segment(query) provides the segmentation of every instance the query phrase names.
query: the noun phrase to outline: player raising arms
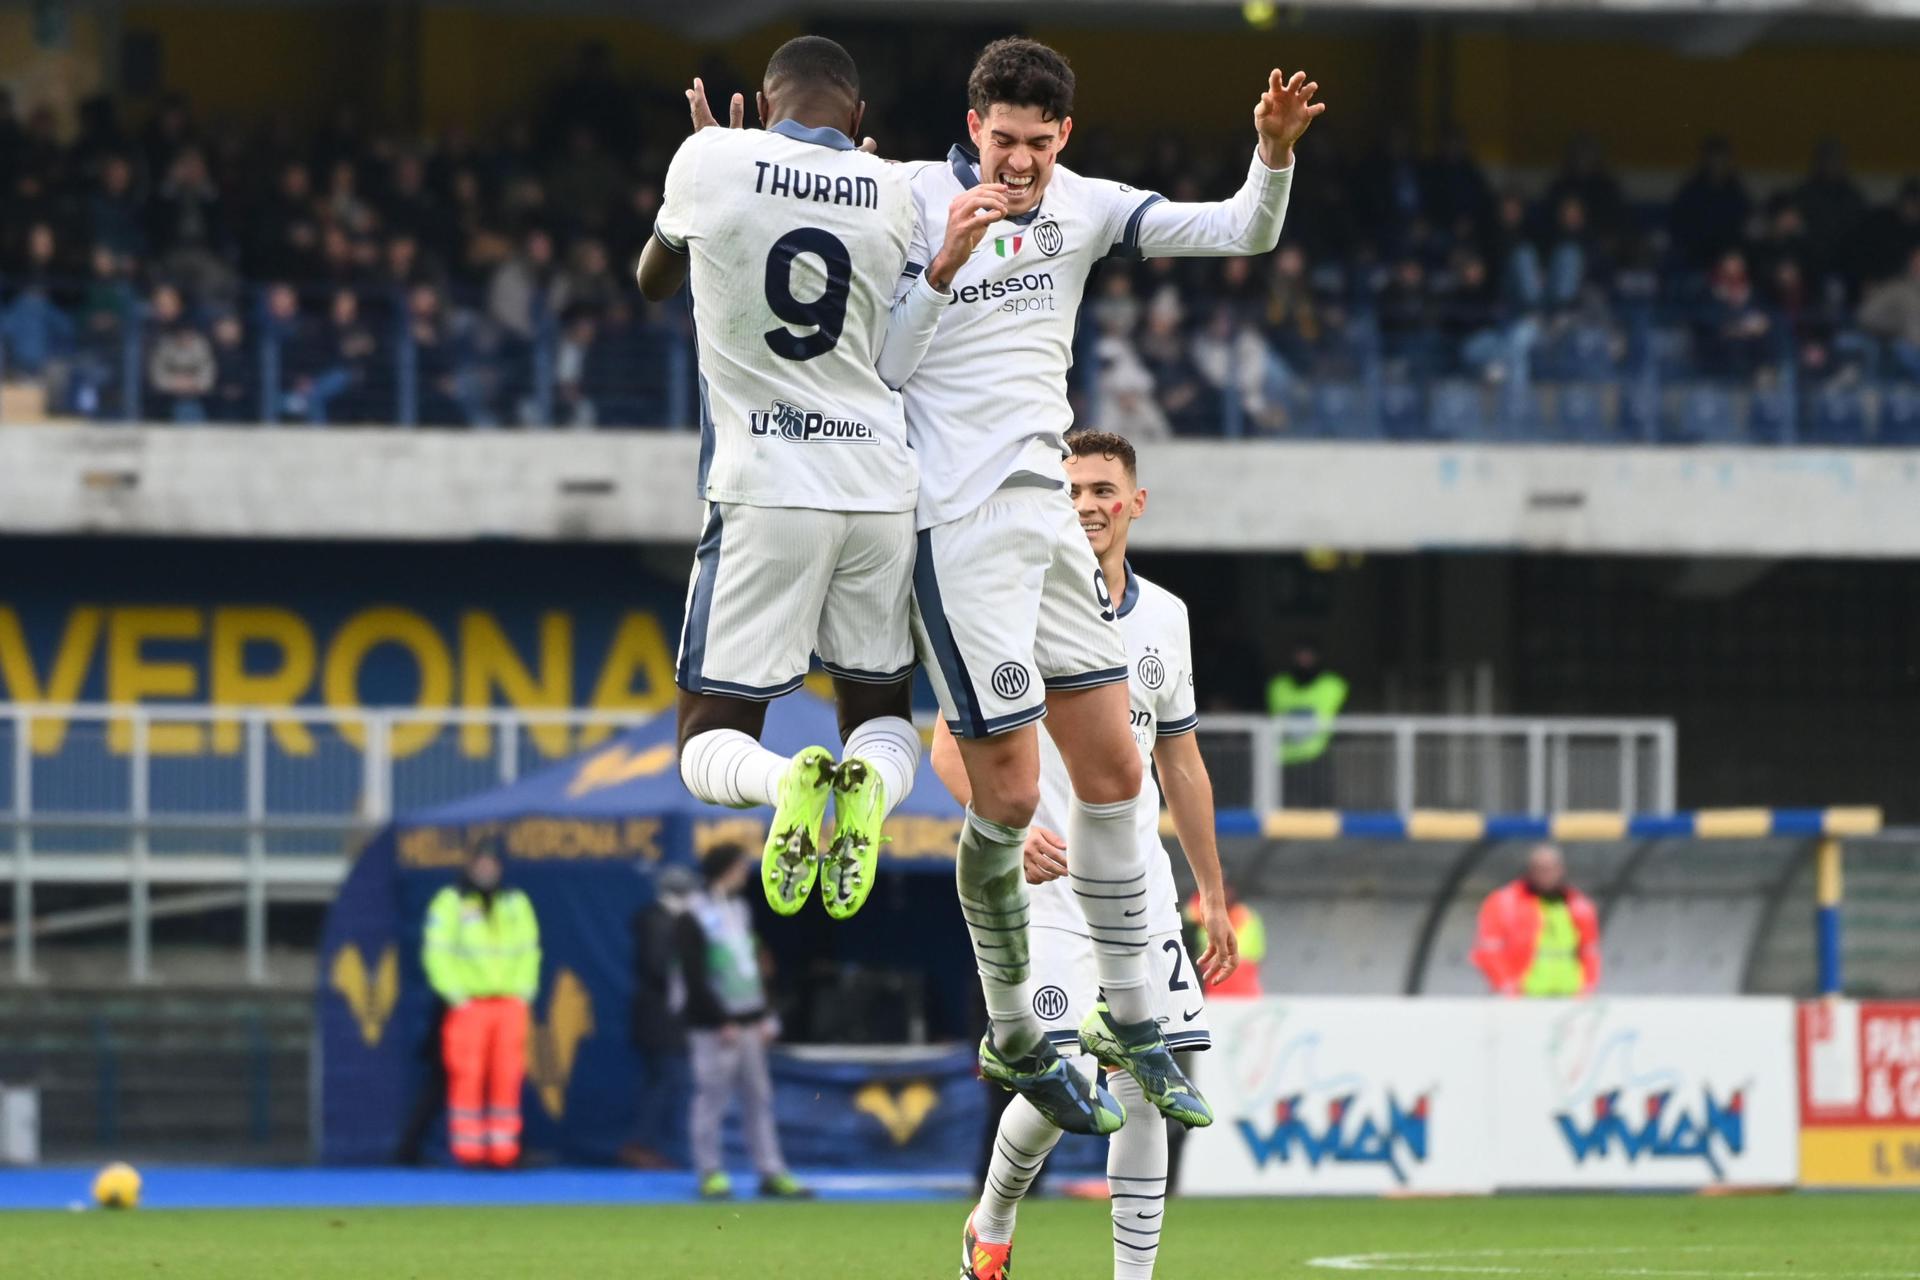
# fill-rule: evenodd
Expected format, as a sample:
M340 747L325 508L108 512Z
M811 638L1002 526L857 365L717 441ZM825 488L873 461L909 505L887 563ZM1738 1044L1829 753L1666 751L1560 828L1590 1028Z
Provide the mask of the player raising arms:
M945 162L911 166L919 219L904 291L944 234L952 197L985 179L1008 188L1007 216L959 272L932 345L904 386L908 434L922 467L914 596L916 637L966 776L971 799L956 858L959 890L992 1023L981 1049L982 1074L1020 1092L1060 1128L1110 1132L1123 1121L1116 1101L1061 1062L1031 1006L1027 895L1021 857L1040 795L1037 720L1045 714L1072 787L1063 822L1072 891L1080 904L1106 1006L1090 1013L1080 1040L1097 1059L1132 1076L1147 1103L1190 1126L1211 1123L1211 1111L1178 1067L1157 1024L1148 974L1147 876L1137 835L1143 767L1128 723L1127 662L1112 592L1063 492L1059 460L1071 418L1066 383L1076 319L1089 271L1106 255L1237 255L1269 252L1278 241L1292 178L1293 145L1323 109L1305 75L1273 71L1252 112L1258 147L1241 191L1223 203L1178 203L1110 181L1083 178L1058 162L1071 134L1074 75L1062 55L1032 40L1005 38L982 51L968 81L970 146L955 146Z
M698 342L703 429L699 484L708 511L692 574L677 670L681 776L691 792L707 802L733 806L775 805L761 874L768 900L783 915L799 911L819 880L827 912L839 919L856 912L871 892L884 818L910 788L922 744L909 719L913 651L907 623L918 479L895 390L931 337L953 273L1006 206L1003 192L974 185L951 203L946 233L919 286L895 299L917 215L905 172L855 148L864 109L855 65L842 46L817 36L788 41L770 58L756 102L765 130L697 128L710 120L700 87L688 95L697 129L671 161L655 230L636 271L641 290L651 301L666 298L690 274ZM845 751L839 763L821 746L784 759L759 744L767 701L799 687L815 652L834 679ZM829 798L836 809L836 837L823 855L818 843Z
M1146 862L1144 917L1154 1016L1172 1048L1196 1051L1210 1047L1203 988L1232 974L1238 961L1215 838L1212 785L1194 735L1197 719L1187 608L1178 597L1133 573L1126 557L1129 528L1146 510L1147 490L1138 486L1136 452L1127 440L1111 433L1084 430L1067 436L1069 493L1083 531L1114 593L1117 626L1124 640L1133 736L1142 764L1157 764L1180 841L1196 879L1209 945L1197 966L1188 964L1170 861L1159 835L1158 795L1150 774L1143 782L1135 836ZM1031 890L1035 1012L1055 1046L1076 1053L1077 1027L1099 1005L1099 985L1086 915L1066 879L1076 854L1059 833L1073 797L1065 765L1050 733L1041 739L1041 803L1024 849L1025 877ZM1127 1075L1113 1079L1113 1093L1127 1107L1126 1124L1110 1138L1108 1169L1114 1236L1114 1280L1151 1280L1169 1191L1167 1126ZM1023 1099L1015 1098L1002 1114L982 1198L965 1225L962 1275L968 1280L1002 1280L1008 1273L1017 1207L1061 1133ZM931 762L942 780L964 805L971 797L956 741L944 728L937 729Z

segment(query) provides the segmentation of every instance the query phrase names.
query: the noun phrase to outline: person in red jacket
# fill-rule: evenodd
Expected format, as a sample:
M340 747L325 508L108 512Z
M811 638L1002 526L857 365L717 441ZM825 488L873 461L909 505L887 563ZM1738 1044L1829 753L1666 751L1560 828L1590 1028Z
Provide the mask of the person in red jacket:
M1542 843L1529 854L1524 875L1488 895L1481 908L1471 960L1486 975L1492 992L1506 996L1567 997L1588 995L1597 984L1601 969L1598 917L1591 900L1566 882L1565 864L1557 847Z

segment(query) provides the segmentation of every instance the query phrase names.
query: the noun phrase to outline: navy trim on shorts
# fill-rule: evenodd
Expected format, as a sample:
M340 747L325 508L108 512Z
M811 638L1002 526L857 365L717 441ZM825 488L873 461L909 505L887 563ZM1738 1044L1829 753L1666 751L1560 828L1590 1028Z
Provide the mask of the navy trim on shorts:
M1048 677L1043 680L1045 688L1050 691L1065 691L1096 687L1126 681L1128 677L1128 667L1122 666L1060 677Z
M652 233L655 239L667 250L679 256L687 256L688 248L684 243L676 245L656 225Z
M1160 738L1183 735L1197 730L1198 720L1196 714L1173 721L1161 723L1156 732L1156 736Z
M717 680L703 679L692 685L682 682L679 686L689 692L712 695L759 702L770 701L799 689L804 684L805 673L766 687Z
M719 565L724 524L721 507L714 503L709 508L706 527L696 549L696 576L683 629L676 681L680 688L695 692L706 692L702 675L708 630Z
M912 675L917 667L917 661L910 661L903 667L891 673L878 673L843 667L821 659L821 665L831 676L859 683L882 685L895 683Z
M964 725L951 719L947 721L948 727L957 737L972 738L994 736L1043 718L1048 713L1045 704L1041 704L1017 713ZM972 730L978 725L978 733Z
M1188 1031L1167 1034L1165 1038L1170 1049L1193 1051L1199 1051L1211 1048L1212 1042L1210 1031Z
M909 261L904 267L903 274L909 277L916 277L922 274L926 265Z
M945 614L934 564L931 529L917 532L917 553L913 574L914 594L928 641L954 704L959 719L949 721L949 727L959 737L983 737L995 732L981 716L971 680Z

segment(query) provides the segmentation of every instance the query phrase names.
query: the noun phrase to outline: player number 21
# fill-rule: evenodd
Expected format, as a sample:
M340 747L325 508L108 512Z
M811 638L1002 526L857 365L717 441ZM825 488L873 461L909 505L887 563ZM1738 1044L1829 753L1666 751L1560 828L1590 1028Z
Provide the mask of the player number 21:
M844 243L830 232L813 226L792 230L772 245L766 262L765 293L769 307L777 318L797 327L814 329L810 334L775 328L762 335L769 348L779 357L804 362L831 350L838 344L845 322L852 271L851 257ZM825 269L825 288L817 298L805 302L794 295L792 284L794 260L807 253L819 258Z

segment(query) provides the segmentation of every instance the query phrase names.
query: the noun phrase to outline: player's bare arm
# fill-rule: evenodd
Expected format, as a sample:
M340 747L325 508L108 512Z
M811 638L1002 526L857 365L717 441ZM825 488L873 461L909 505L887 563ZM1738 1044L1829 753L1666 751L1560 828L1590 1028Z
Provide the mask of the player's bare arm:
M648 240L642 251L636 270L636 281L643 296L650 302L661 302L673 296L685 282L688 272L688 256L668 248L657 236Z
M1153 758L1182 849L1194 874L1199 893L1202 925L1208 937L1208 946L1196 965L1205 983L1211 986L1229 977L1239 964L1238 943L1229 914L1215 832L1213 787L1195 733L1185 733L1157 740Z

